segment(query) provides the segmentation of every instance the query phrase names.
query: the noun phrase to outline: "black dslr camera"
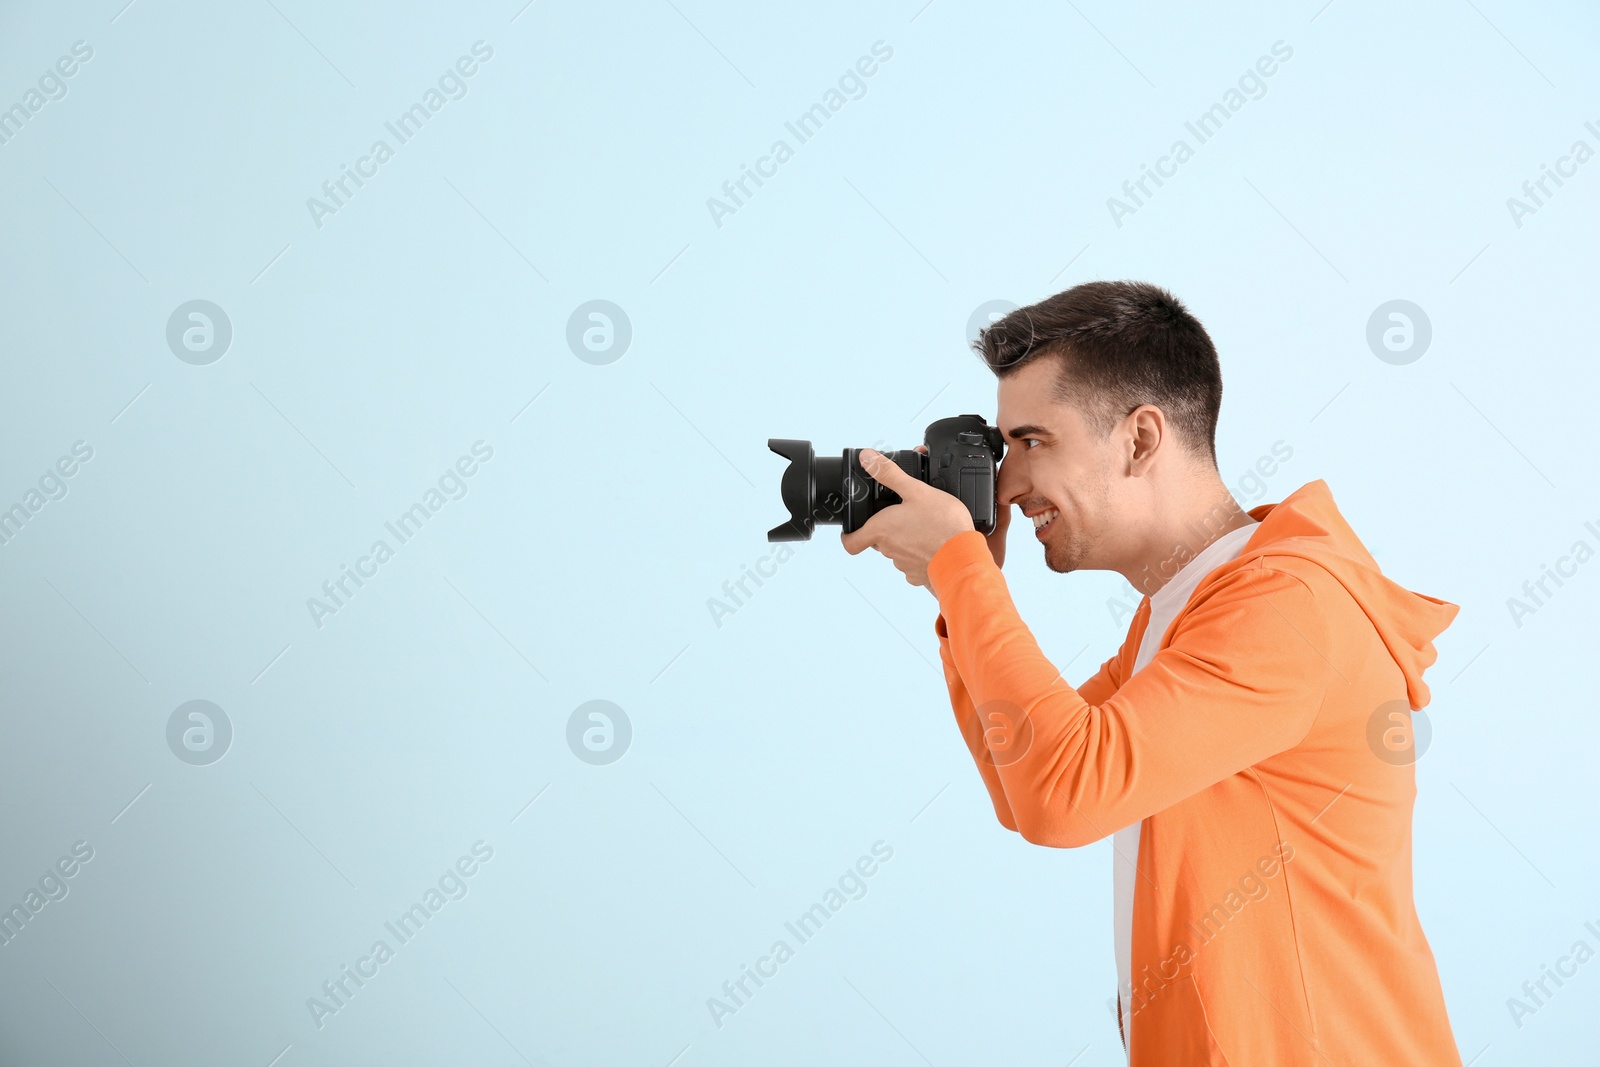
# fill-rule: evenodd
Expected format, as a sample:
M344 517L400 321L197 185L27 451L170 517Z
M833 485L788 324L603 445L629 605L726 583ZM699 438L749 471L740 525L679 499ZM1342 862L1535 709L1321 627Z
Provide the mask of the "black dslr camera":
M809 541L817 523L842 524L844 534L856 531L880 509L900 503L902 498L867 475L859 463L860 448L846 448L840 458L816 458L810 441L770 438L768 448L791 462L781 477L781 496L791 518L768 532L768 542ZM908 448L883 454L909 475L957 497L968 509L978 532L992 534L997 522L997 464L1004 450L1001 432L978 415L968 414L936 420L925 428L926 454Z

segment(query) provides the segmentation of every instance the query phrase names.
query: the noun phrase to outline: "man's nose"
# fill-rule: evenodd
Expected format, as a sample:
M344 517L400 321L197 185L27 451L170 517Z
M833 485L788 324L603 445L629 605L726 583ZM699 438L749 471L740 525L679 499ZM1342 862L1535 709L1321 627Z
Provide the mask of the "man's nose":
M1020 465L1009 453L1000 463L997 487L997 499L1000 506L1005 507L1012 505L1027 492L1029 486L1021 471Z

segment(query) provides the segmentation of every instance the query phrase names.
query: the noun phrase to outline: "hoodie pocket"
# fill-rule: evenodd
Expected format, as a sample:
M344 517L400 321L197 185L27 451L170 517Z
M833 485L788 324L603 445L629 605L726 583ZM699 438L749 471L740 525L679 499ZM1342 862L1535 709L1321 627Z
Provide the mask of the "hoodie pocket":
M1211 1029L1197 983L1191 973L1162 989L1143 1009L1132 1016L1133 1028L1131 1067L1229 1067L1229 1061L1222 1051Z

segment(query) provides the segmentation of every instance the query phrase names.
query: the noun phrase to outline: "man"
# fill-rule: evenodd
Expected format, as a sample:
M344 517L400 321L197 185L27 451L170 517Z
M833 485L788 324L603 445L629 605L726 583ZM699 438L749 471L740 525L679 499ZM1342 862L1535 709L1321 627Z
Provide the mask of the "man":
M1387 579L1340 514L1324 480L1309 482L1279 502L1242 511L1219 478L1213 446L1222 390L1218 357L1204 328L1168 291L1140 282L1091 282L1011 313L986 330L975 347L998 377L998 424L1008 444L997 484L1002 523L986 540L961 502L865 452L866 470L903 499L842 540L852 555L872 546L940 602L936 630L953 709L1001 823L1034 844L1076 848L1113 835L1119 1029L1132 1066L1347 1067L1371 1064L1461 1067L1433 958L1413 905L1410 824L1415 787L1409 713L1429 703L1422 673L1437 658L1432 642L1458 614L1457 605L1409 591ZM1001 572L1011 504L1031 519L1051 571L1116 570L1145 593L1120 651L1075 690L1049 662L1018 615Z

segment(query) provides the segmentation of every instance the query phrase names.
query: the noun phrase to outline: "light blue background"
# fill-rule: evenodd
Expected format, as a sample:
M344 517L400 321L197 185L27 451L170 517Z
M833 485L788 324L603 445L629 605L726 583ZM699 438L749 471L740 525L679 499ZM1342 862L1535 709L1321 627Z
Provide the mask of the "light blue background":
M1071 852L1034 848L1000 827L954 726L937 661L934 602L875 554L849 558L828 527L718 627L706 602L770 551L764 532L783 518L768 436L910 448L934 417L994 410L994 380L965 347L968 315L988 299L1030 302L1090 278L1141 278L1171 287L1207 325L1227 381L1217 452L1230 487L1280 440L1293 452L1246 507L1321 478L1389 575L1463 607L1431 670L1433 743L1418 765L1415 889L1464 1059L1483 1066L1592 1059L1600 962L1590 962L1519 1029L1505 1004L1599 922L1592 668L1600 563L1589 563L1519 628L1505 602L1600 521L1592 445L1598 161L1517 226L1505 201L1600 122L1592 7L1508 2L1145 5L805 4L782 10L706 0L369 5L115 1L6 7L0 17L0 107L10 107L79 39L95 54L0 151L0 507L11 507L79 439L95 455L0 553L3 624L0 903L10 905L79 839L95 856L0 954L0 1060L18 1064L1017 1064L1116 1064L1109 841ZM1116 574L1050 574L1022 528L1005 570L1018 606L1051 656L1079 681L1121 643ZM716 1027L705 1004L880 839L894 857L740 1012ZM314 625L306 604L479 439L494 457L337 615ZM320 1029L305 1004L480 839L494 858ZM320 229L305 204L480 39L494 57ZM1294 56L1120 228L1105 205L1279 40ZM224 307L235 337L220 362L191 367L166 347L167 316L197 297ZM190 767L166 746L167 717L193 698L225 708L235 736L219 763ZM625 708L635 736L618 763L587 765L565 743L567 716L593 698ZM1368 315L1396 297L1426 309L1434 340L1416 363L1389 366L1365 344ZM611 365L581 362L564 339L572 310L594 298L625 308L634 341ZM878 40L894 54L806 145L784 131ZM719 228L705 202L783 136L797 153Z

